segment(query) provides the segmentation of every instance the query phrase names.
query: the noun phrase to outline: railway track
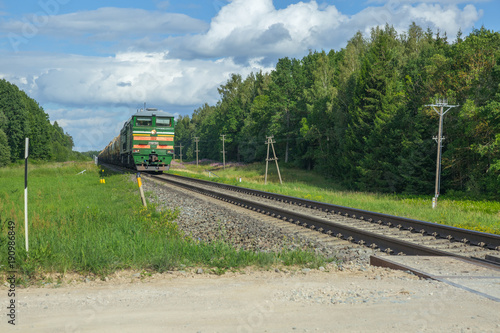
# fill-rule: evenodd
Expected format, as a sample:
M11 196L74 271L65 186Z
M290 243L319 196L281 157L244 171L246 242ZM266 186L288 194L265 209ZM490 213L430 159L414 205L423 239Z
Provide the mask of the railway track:
M500 236L427 222L345 207L266 192L167 174L150 176L156 179L165 182L221 200L263 214L361 245L390 254L409 255L444 256L451 256L469 260L476 260L495 265L500 262Z
M334 239L341 239L391 255L449 256L471 261L484 263L493 267L500 265L500 235L496 235L412 219L400 217L293 197L196 179L168 174L155 175L147 174L149 177L241 207L324 234L329 235ZM120 169L114 165L109 168Z

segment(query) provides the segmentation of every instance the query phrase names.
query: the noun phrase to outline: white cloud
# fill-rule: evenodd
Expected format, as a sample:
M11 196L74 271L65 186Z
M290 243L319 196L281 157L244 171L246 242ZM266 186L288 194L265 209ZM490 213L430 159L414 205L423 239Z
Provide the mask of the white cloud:
M294 56L317 46L318 38L325 34L331 34L342 24L348 20L347 16L343 15L332 5L321 10L315 1L298 3L281 10L276 10L271 0L256 0L252 1L234 0L222 9L212 21L208 33L168 41L171 47L171 55L175 57L214 57L227 56L253 58L260 56Z
M476 7L470 4L461 9L455 5L448 5L421 3L417 5L406 4L414 1L406 1L398 2L392 1L381 7L369 7L353 16L350 21L361 28L360 22L364 22L364 29L358 29L368 34L371 27L385 25L386 22L394 26L399 32L403 32L407 29L411 22L415 22L424 28L429 27L435 31L439 29L442 33L445 32L450 36L455 36L459 29L465 30L472 27L477 20L482 16L482 12L476 9ZM447 3L453 1L444 1Z
M171 57L188 59L201 58L233 57L243 64L256 57L271 58L271 62L282 56L301 57L310 49L320 50L341 49L356 31L362 31L368 37L372 27L383 26L387 23L394 26L402 34L414 21L425 29L429 27L435 31L447 32L449 36L455 36L460 28L464 31L470 28L482 16L482 12L477 10L475 6L470 4L461 9L457 5L460 1L433 1L429 3L425 1L383 1L384 5L367 7L355 15L349 16L340 13L334 5L318 5L316 1L294 3L284 9L276 10L271 0L234 0L224 7L212 21L209 30L205 33L179 38L170 38L151 47L161 47L169 49Z
M0 25L1 30L29 38L33 35L46 35L58 38L68 38L81 37L104 41L113 41L117 38L123 37L128 38L150 34L164 36L171 34L198 33L205 31L208 26L204 21L195 19L183 14L169 13L158 11L149 11L141 9L121 8L106 7L88 11L83 11L59 15L48 15L42 12L27 15L21 20L15 20L3 21Z
M3 65L9 68L21 68L24 63L39 65L2 77L16 84L41 103L54 103L77 106L90 105L135 105L144 101L156 104L174 106L194 106L205 102L214 103L218 98L217 87L229 78L230 74L236 72L246 75L253 71L270 70L257 65L241 67L228 57L218 61L167 59L163 53L124 52L112 57L97 57L54 55L24 55L21 59L17 56L6 56L2 59Z

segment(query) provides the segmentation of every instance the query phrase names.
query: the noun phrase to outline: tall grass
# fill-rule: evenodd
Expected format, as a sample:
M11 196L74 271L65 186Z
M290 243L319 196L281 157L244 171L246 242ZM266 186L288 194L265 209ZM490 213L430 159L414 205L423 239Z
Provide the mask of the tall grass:
M218 271L250 265L264 266L272 264L287 263L317 266L322 264L322 260L308 252L298 251L275 254L238 251L222 241L209 244L197 242L186 237L180 232L175 221L179 211L159 211L151 204L146 210L142 207L136 183L130 181L130 176L109 173L105 175L106 184L99 183L98 169L90 163L66 163L31 166L29 172L29 255L25 252L23 199L24 179L24 167L0 168L0 263L3 271L7 271L7 220L15 221L17 226L16 238L17 244L16 267L26 281L38 278L47 272L64 273L70 271L85 274L91 273L103 276L120 269L148 269L160 272L178 267L200 265L214 268Z
M343 190L341 186L314 172L280 166L284 184L280 186L275 165L269 164L268 184L264 185L265 169L265 163L256 163L246 166L230 167L225 170L207 165L197 167L189 165L171 169L171 173L215 181L276 193L339 205L427 221L491 233L500 234L500 201L476 200L472 198L461 198L450 195L440 195L437 209L432 209L432 194L424 196L385 194L356 192ZM215 173L219 178L209 178L207 170ZM241 177L243 182L238 182Z

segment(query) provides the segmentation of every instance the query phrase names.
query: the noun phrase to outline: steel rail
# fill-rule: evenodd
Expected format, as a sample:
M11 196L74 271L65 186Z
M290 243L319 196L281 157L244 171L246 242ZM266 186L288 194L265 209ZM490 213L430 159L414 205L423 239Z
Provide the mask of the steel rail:
M151 175L152 178L158 179L164 182L171 182L178 186L240 206L251 210L306 227L312 228L322 232L360 244L376 248L388 253L412 255L441 256L451 256L464 259L469 260L467 257L400 240L390 237L348 226L324 219L302 213L289 211L289 210L223 193L189 184L172 179L165 179L165 177Z
M418 232L436 237L468 243L478 246L496 250L500 250L500 235L490 234L482 232L455 227L440 224L375 212L320 202L273 193L250 189L240 187L181 176L168 174L163 174L162 176L187 180L238 192L242 192L258 196L268 197L267 198L300 205L353 218L364 220L390 226L396 227L400 229Z

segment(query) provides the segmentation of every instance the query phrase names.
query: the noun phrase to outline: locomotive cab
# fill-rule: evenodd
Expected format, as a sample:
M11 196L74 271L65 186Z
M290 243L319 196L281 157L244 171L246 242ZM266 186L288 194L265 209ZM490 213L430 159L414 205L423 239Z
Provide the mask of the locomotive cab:
M148 108L139 110L124 126L121 133L122 138L122 149L121 153L122 159L122 163L134 167L139 171L161 171L168 170L174 153L174 116L166 112Z

